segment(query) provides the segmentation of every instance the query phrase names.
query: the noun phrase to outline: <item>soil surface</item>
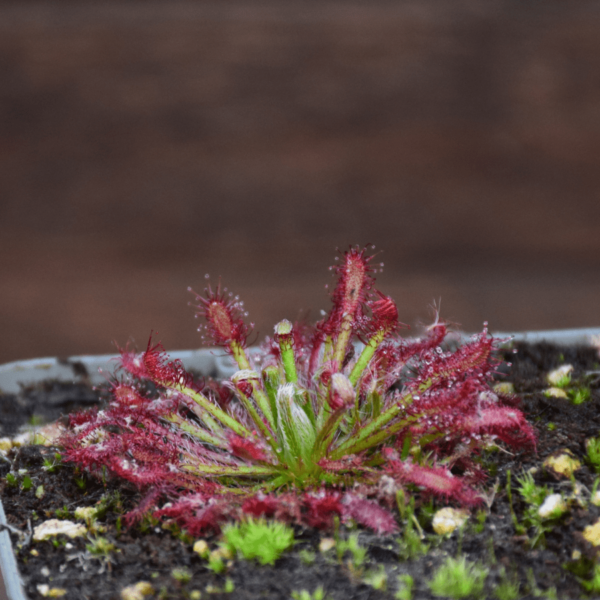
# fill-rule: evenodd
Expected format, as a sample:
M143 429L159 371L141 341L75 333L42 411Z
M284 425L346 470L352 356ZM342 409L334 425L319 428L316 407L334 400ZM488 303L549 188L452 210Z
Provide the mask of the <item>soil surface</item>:
M581 533L600 518L600 508L589 502L598 476L587 458L586 441L600 432L600 377L598 351L594 348L561 348L545 344L519 346L503 352L505 361L497 380L512 383L521 400L521 407L538 433L537 452L491 452L482 457L490 476L484 486L488 499L483 511L474 510L464 529L445 537L435 534L431 525L431 505L417 496L416 515L423 530L422 553L414 543L410 552L404 528L397 536L377 536L367 530L358 530L360 544L368 549L364 564L353 564L349 553L339 560L334 550L320 552L320 541L334 533L296 528L296 545L271 567L237 558L219 575L208 568L208 562L192 551L193 542L153 524L128 530L120 526L120 512L132 508L138 499L135 492L113 481L93 481L67 464L48 470L58 448L28 445L8 452L8 460L0 461L0 490L25 589L30 600L42 597L41 593L53 588L66 589L65 599L111 600L121 598L121 590L140 581L149 581L154 592L147 598L238 598L242 600L289 599L293 591L324 589L327 597L336 600L412 597L398 594L402 574L413 577L412 599L436 598L428 584L447 557L462 556L489 569L483 592L476 597L498 598L502 583L511 582L519 589L503 598L581 598L589 595L580 580L591 580L596 551ZM12 397L0 397L2 435L12 435L19 425L30 423L43 403L62 413L99 398L99 393L83 388L47 384ZM80 538L32 542L27 530L50 518L74 518L75 507L95 505L103 496L118 493L118 499L99 522L105 530ZM542 535L525 520L528 506L519 491L518 479L529 469L536 484L563 495L569 509L562 517L548 521ZM578 405L568 399L545 396L548 371L565 364L573 365L570 392L585 387L591 391L591 397ZM541 465L549 455L566 449L582 463L570 480ZM88 546L99 537L106 538L115 548L106 554L94 555ZM385 573L385 584L374 585L373 574ZM11 485L5 476L11 471L17 474L17 482ZM219 537L207 538L210 549L217 547ZM512 495L507 494L507 475L512 474ZM345 538L352 532L343 526L338 535Z

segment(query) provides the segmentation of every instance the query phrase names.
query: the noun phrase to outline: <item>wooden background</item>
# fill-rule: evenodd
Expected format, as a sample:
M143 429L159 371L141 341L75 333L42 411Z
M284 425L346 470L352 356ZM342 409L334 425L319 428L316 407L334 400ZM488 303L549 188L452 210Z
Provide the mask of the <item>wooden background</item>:
M208 272L244 299L260 340L281 317L295 319L304 308L316 319L330 304L324 289L337 247L374 242L385 265L379 287L398 301L401 319L412 326L430 320L429 304L442 298L442 316L476 331L486 319L494 330L600 326L600 2L591 1L442 0L346 2L329 0L74 2L0 2L0 362L37 356L111 352L131 339L143 347L152 328L169 349L199 346L188 285L201 292Z

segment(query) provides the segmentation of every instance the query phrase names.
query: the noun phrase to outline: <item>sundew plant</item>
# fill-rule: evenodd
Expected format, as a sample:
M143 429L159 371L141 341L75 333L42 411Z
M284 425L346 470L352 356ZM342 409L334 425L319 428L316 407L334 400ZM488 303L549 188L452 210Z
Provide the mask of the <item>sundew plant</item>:
M140 507L128 515L132 521L147 513L173 521L195 535L245 515L270 517L317 527L330 527L335 519L353 520L380 532L394 532L398 527L391 511L397 492L430 494L467 507L482 502L478 487L486 476L474 458L481 449L501 443L519 447L536 444L533 431L517 407L515 398L493 392L490 385L496 363L493 354L495 342L486 329L453 350L445 342L447 326L437 318L421 338L401 338L395 301L374 288L374 269L368 249L347 250L332 269L337 277L330 313L312 327L283 320L275 326L274 336L263 343L259 359L246 350L250 328L245 322L241 303L217 287L197 296L197 307L211 342L231 355L239 370L227 382L198 381L151 340L143 353L122 350L119 370L112 384L112 398L106 409L71 415L69 430L63 438L65 458L99 475L109 473L134 484L144 495Z

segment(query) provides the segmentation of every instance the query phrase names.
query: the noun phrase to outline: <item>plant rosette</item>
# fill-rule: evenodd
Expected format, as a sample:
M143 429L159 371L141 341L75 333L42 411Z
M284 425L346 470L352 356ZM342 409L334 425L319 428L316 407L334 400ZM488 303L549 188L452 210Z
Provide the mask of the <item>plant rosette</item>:
M122 350L119 373L112 384L112 398L107 408L71 415L68 431L60 438L64 459L102 477L108 475L127 481L146 495L139 509L125 516L130 525L146 515L175 522L194 536L218 530L223 523L247 515L324 528L331 527L335 517L364 525L379 533L393 533L399 527L390 509L397 489L417 489L464 506L479 506L484 500L476 484L486 476L473 457L492 444L534 448L535 436L512 396L492 391L491 382L497 360L492 356L497 343L486 329L453 351L444 345L448 330L438 318L421 339L401 338L395 301L374 288L372 258L365 249L350 248L333 269L337 277L330 313L313 327L284 320L276 325L274 336L263 343L260 362L245 350L250 328L244 321L242 302L209 285L204 295L197 295L199 313L206 321L205 331L212 342L230 354L239 369L228 381L206 384L195 379L178 360L170 360L160 345L150 341L144 353ZM381 495L384 476L389 493Z

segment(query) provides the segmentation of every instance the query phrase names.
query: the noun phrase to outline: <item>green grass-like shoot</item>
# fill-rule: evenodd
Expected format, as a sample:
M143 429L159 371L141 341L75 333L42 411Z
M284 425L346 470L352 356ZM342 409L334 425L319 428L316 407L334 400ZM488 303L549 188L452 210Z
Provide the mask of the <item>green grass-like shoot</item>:
M446 597L457 599L480 596L483 590L484 583L488 573L488 569L476 563L468 562L464 555L459 558L448 557L446 561L438 568L433 578L428 584L433 594L439 597Z
M398 577L399 588L394 596L395 600L412 600L412 592L414 584L414 580L412 576L408 574L403 574Z
M536 507L541 506L547 496L549 495L550 491L544 486L537 486L531 473L525 473L522 477L518 477L516 481L520 484L518 490L525 502Z
M62 458L60 453L56 452L53 459L44 458L43 463L43 469L49 473L55 473L62 465Z
M97 557L107 557L116 550L115 544L111 543L107 538L99 536L100 537L93 538L90 543L86 544L86 549L93 555Z
M589 463L593 468L596 473L600 473L600 438L592 438L588 440L586 445L587 457Z
M17 478L14 474L9 472L5 477L8 486L12 487L16 487L18 486L18 482Z
M262 565L275 563L282 553L294 544L294 532L290 527L280 522L249 518L242 522L225 526L223 530L224 544L232 553L240 555L247 559L257 559Z
M514 578L509 578L504 568L500 568L500 572L501 582L494 588L494 596L499 600L517 600L520 596L520 583Z
M226 571L226 567L227 568L222 556L217 552L211 552L208 558L208 568L216 574L220 574Z
M514 509L512 494L511 477L512 474L510 469L508 469L506 475L507 480L506 483L506 492L509 503L509 507L512 521L513 521L513 525L517 534L521 535L525 533L526 529L523 525L519 523L516 513Z
M476 514L476 523L473 527L475 533L483 533L488 514L485 510L479 510Z
M529 505L524 512L523 523L527 528L534 527L534 535L529 541L530 547L534 548L539 545L545 546L545 533L552 529L552 519L557 518L562 515L564 511L559 512L555 515L550 515L545 518L540 515L540 508L551 492L546 486L540 486L536 485L531 473L527 473L516 480L520 485L518 490L525 502ZM525 534L527 530L523 527L519 533Z
M568 391L568 395L571 401L575 405L579 405L585 403L591 399L591 390L586 387L580 387Z
M591 580L578 579L579 581L586 590L591 593L600 593L600 565L596 564L593 569L592 574Z
M308 590L294 591L291 592L291 598L294 600L326 600L326 596L323 588L324 587L320 586L316 588L312 594Z
M359 570L362 566L366 557L367 549L359 544L359 537L358 533L351 533L347 540L338 540L336 544L336 551L338 559L341 562L344 556L348 551L351 555L351 563L355 570Z
M376 571L372 571L365 574L362 579L364 583L368 584L375 589L379 591L385 591L387 588L387 581L388 579L387 574L383 565L379 565L379 569Z
M543 591L538 585L532 568L528 568L526 573L527 579L528 591L535 597L544 597L550 600L557 600L557 592L554 586L550 587Z
M316 559L316 554L313 550L303 549L298 552L299 558L304 565L309 566L315 563Z
M402 530L402 535L398 542L398 547L399 555L402 560L410 560L426 553L429 549L429 544L424 542L425 536L420 524L415 515L415 500L413 495L407 502L404 490L399 490L396 497L398 509L400 514L403 525Z
M182 584L187 584L192 578L192 573L186 568L182 567L180 568L174 568L171 572L172 578Z
M56 518L63 520L69 519L71 515L71 514L67 506L66 505L61 508L55 510L55 514Z

